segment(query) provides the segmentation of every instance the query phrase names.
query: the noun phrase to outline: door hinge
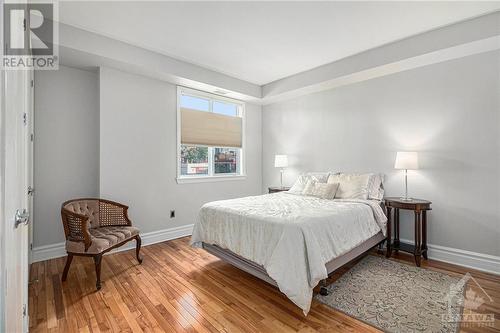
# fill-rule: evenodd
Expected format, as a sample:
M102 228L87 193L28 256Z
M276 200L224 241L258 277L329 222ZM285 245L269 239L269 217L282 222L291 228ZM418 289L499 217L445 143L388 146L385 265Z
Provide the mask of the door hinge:
M33 250L33 243L30 243L30 250Z
M28 195L33 196L35 191L34 187L30 186L28 186L27 193Z
M34 80L31 80L31 87L34 87Z
M32 132L30 135L30 141L33 142L34 140L34 135Z
M22 311L23 317L26 317L27 315L27 306L28 305L24 304L23 305Z
M26 31L26 27L27 23L26 19L23 19L23 30Z
M23 116L23 121L24 125L27 125L27 121L28 121L27 117L27 113L24 113Z

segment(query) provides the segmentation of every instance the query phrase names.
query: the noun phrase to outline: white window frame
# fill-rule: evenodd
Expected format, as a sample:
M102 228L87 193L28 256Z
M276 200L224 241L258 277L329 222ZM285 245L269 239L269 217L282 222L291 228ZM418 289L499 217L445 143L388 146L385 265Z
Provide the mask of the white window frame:
M177 86L177 171L176 179L178 184L223 181L227 181L242 180L246 179L246 134L245 136L246 126L245 103L241 101L221 96L215 94L188 88L181 86ZM214 174L213 165L213 148L209 146L208 157L208 175L181 175L181 113L180 101L183 94L210 100L209 108L210 108L208 112L213 112L212 107L213 101L225 102L238 105L238 114L242 119L242 144L240 158L240 174L230 174L218 175Z

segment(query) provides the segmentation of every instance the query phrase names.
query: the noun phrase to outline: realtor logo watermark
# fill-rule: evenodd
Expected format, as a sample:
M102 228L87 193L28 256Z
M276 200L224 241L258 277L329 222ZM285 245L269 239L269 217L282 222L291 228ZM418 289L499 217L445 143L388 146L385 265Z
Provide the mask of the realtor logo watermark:
M460 323L462 327L494 327L495 321L494 313L487 313L479 312L478 309L484 304L488 302L490 303L494 301L475 279L467 272L457 283L451 285L448 293L445 299L447 303L447 314L443 315L442 320L446 322ZM467 289L467 283L471 281L470 285ZM477 290L472 289L472 285ZM464 288L465 290L465 298L464 295Z
M15 3L11 2L3 4L3 40L4 50L2 62L2 69L21 70L33 69L40 70L54 70L58 69L58 42L57 7L55 3L43 3L39 2L23 3Z

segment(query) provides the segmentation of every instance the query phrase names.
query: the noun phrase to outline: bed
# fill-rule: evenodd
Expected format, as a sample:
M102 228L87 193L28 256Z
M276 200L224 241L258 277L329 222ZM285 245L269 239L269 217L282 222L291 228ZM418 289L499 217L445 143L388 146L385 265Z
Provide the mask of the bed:
M201 209L191 240L193 246L203 248L210 253L259 278L278 287L287 297L307 314L311 305L314 287L332 272L385 240L387 219L379 200L343 199L330 200L281 192L277 193L207 203Z

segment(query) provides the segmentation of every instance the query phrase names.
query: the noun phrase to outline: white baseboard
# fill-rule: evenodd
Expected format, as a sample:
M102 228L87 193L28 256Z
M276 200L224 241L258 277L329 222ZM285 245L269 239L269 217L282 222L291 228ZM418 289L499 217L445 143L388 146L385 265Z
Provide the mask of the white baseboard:
M435 260L453 264L486 272L500 275L500 257L496 256L469 251L437 245L428 244L428 257ZM405 243L414 244L414 240L402 239L400 241Z
M38 247L34 247L32 251L32 262L37 262L55 258L61 257L66 255L65 247L65 243L58 243L54 244L46 245Z
M155 231L141 234L142 245L149 245L182 237L192 235L193 225L188 225ZM65 242L37 247L33 248L33 257L32 255L33 262L37 262L66 256ZM132 249L135 249L135 244L131 242L108 253L114 253Z
M474 269L486 272L500 275L500 257L491 255L478 253L454 248L428 244L428 258ZM160 230L141 234L142 242L143 245L149 245L178 238L191 235L192 234L193 224L184 226ZM65 247L65 243L58 243L39 247L33 248L33 262L36 262L66 256ZM113 253L127 250L135 248L135 244L128 243L123 246L110 252ZM401 239L401 242L413 244L413 240Z

